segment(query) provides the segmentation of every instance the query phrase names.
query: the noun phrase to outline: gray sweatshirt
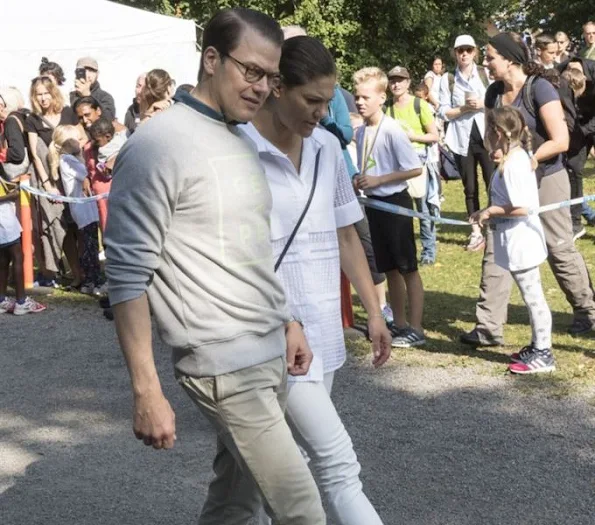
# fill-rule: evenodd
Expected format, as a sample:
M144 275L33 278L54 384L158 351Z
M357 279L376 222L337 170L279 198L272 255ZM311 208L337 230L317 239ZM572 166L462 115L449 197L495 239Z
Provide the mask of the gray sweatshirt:
M141 126L124 146L117 159L109 201L108 222L105 237L110 300L113 305L138 298L146 292L162 339L172 347L175 367L181 373L197 377L220 375L265 362L285 354L284 324L289 318L282 287L274 272L269 225L271 196L264 173L254 152L236 133L235 127L226 125L219 114L185 93L178 103Z

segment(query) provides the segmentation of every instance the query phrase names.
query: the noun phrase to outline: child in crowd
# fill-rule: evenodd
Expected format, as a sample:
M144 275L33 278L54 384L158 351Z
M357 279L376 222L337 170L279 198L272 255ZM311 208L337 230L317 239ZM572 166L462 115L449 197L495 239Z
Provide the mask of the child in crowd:
M21 246L21 227L16 215L14 201L18 200L19 192L18 187L14 184L7 183L0 178L0 313L12 313L16 315L23 315L29 313L38 313L44 311L46 307L25 295L23 267L23 258ZM7 297L7 292L10 264L12 260L16 299Z
M80 198L84 197L83 188L83 183L87 177L87 171L81 155L81 149L86 140L79 131L78 127L66 125L57 127L54 131L49 149L48 158L53 176L61 176L63 188L66 196ZM78 228L78 236L80 260L80 265L84 275L84 281L80 289L81 293L93 295L100 295L103 291L101 284L99 257L99 241L98 237L99 219L97 206L95 202L90 201L81 203L70 203L69 208L72 216Z
M362 190L371 199L412 209L413 203L407 189L407 180L421 174L422 168L419 158L399 123L383 114L389 80L382 70L374 67L360 70L354 74L356 106L365 123L356 133L359 173L354 179L357 188ZM393 336L393 347L409 347L424 344L425 340L422 325L424 291L417 264L417 257L412 218L366 207L366 212L378 271L386 273L392 310L394 315ZM409 324L406 315L406 300L409 306Z
M100 117L97 121L92 124L89 130L91 138L97 147L97 161L98 159L97 169L106 177L110 178L113 165L118 154L127 139L127 131L125 127L121 132L116 132L113 124L108 118Z
M532 332L532 342L519 352L512 354L509 370L517 374L527 374L554 371L555 362L551 349L552 317L542 289L539 266L548 257L543 229L538 215L528 215L529 210L539 208L538 184L530 160L531 137L522 115L516 108L509 106L496 109L488 113L486 121L486 146L494 160L501 159L492 177L490 187L490 206L471 215L469 220L482 226L489 221L489 226L494 232L494 255L496 264L510 271L520 290L523 300L528 308Z

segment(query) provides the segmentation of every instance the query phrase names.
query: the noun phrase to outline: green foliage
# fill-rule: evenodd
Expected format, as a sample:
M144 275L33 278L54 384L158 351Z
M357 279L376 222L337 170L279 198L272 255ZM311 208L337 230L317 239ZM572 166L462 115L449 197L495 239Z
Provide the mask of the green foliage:
M192 18L202 27L216 11L225 7L240 6L258 9L271 15L283 25L296 24L305 27L310 35L320 38L334 55L345 86L349 86L352 73L361 67L375 65L387 70L398 64L408 67L414 74L414 80L421 79L434 55L438 54L451 64L450 51L456 35L466 33L473 35L481 46L486 42L485 22L497 14L504 27L526 26L526 21L533 25L546 24L553 30L562 29L578 37L582 23L594 12L593 0L568 0L563 4L558 0L402 0L118 0L123 3L161 13Z

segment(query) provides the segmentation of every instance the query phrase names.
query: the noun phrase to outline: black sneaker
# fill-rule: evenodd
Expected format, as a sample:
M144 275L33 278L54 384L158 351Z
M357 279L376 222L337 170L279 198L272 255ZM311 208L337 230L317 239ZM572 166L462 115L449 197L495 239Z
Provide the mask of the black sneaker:
M464 333L459 336L459 340L463 343L471 346L478 347L489 347L502 346L504 343L503 337L499 336L486 335L484 332L480 332L477 328L475 328L469 332Z
M590 332L595 329L594 323L587 319L578 319L576 317L570 327L566 330L570 335L575 336L585 334Z
M517 363L526 361L535 351L534 346L533 348L532 344L524 347L518 352L516 352L510 355L510 358L513 363Z
M104 309L110 308L110 304L109 297L105 296L102 296L98 301L99 306Z
M424 334L410 327L406 327L408 328L401 329L401 333L393 338L391 346L399 348L409 348L424 345L426 342Z

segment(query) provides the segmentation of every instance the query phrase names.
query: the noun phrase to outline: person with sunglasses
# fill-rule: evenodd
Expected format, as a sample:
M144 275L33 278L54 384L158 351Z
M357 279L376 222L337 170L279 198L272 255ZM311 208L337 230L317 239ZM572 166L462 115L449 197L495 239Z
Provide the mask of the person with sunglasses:
M284 36L278 23L265 14L244 7L220 10L204 28L199 83L190 93L178 90L173 107L161 112L137 129L121 150L114 169L106 236L109 297L121 346L129 368L134 396L133 428L137 438L159 450L172 448L176 438L175 414L162 391L152 352L151 312L164 341L173 348L173 362L178 382L217 432L217 452L213 465L214 473L199 520L199 525L244 524L260 512L262 501L273 520L284 525L325 525L326 520L317 486L284 418L288 375L306 375L313 357L298 319L291 315L281 283L275 274L270 225L272 201L265 174L255 151L241 136L236 124L251 121L280 81L279 64Z
M469 35L460 35L455 39L454 50L457 66L455 72L443 75L440 84L438 116L448 123L445 138L445 143L455 156L457 166L463 182L467 212L469 216L480 209L478 178L478 166L481 167L482 177L487 189L494 166L483 143L485 128L485 119L483 101L489 82L485 69L476 65L478 58L478 51L474 38ZM485 240L478 225L474 223L467 247L467 251L479 251L485 246Z

